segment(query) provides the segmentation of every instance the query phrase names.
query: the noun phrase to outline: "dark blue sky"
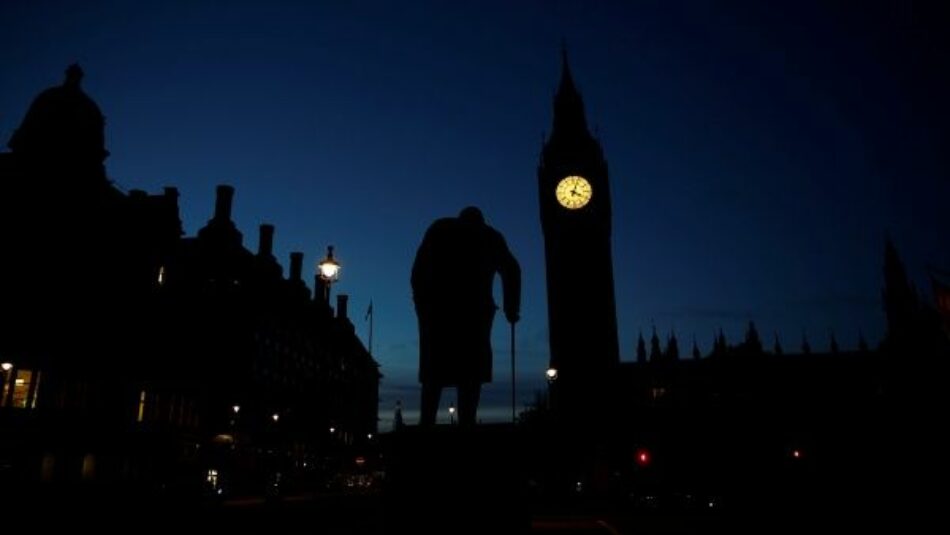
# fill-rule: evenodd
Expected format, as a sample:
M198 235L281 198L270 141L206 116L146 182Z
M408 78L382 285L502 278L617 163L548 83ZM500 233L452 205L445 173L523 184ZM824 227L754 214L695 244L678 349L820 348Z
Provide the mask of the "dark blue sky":
M371 298L375 304L375 352L384 372L381 417L388 418L398 397L410 412L416 407L417 334L408 277L416 247L430 221L475 203L507 238L525 273L523 320L518 329L520 387L526 401L543 383L547 346L543 253L535 175L542 133L550 128L552 96L560 75L559 42L568 41L572 70L609 161L614 211L614 261L622 357L632 359L637 334L655 324L664 337L674 328L685 350L695 335L704 354L718 328L737 341L752 318L770 345L775 331L788 349L798 348L804 330L816 349L826 348L832 328L844 348L854 347L860 330L875 344L882 334L883 318L879 302L884 235L892 234L912 275L929 297L925 266L950 267L947 155L948 73L945 18L922 2L857 3L851 8L825 2L381 2L236 2L227 9L198 2L64 2L7 0L0 4L0 136L5 144L39 90L61 82L65 66L79 60L86 72L84 86L107 116L108 173L121 188L155 191L168 184L180 188L183 225L191 235L211 217L215 184L236 186L234 214L248 247L256 248L259 223L276 224L276 251L284 261L291 250L304 250L308 267L333 243L345 270L333 291L351 294L351 315L365 341L363 314ZM500 321L495 327L495 383L486 388L483 409L504 408L509 382L507 329Z

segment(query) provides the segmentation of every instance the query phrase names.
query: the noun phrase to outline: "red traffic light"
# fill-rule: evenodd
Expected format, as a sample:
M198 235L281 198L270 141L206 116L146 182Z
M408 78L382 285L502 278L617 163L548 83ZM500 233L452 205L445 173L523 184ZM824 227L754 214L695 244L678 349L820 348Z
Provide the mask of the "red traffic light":
M635 457L636 463L642 467L648 466L652 459L650 452L645 448L640 448L635 452Z

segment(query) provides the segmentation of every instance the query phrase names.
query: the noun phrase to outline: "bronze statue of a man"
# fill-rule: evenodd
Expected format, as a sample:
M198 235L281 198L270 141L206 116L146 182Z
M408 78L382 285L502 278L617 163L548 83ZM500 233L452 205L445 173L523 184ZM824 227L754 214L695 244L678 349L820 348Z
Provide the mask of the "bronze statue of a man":
M474 425L481 385L492 380L491 328L497 308L493 296L494 274L500 274L503 287L504 312L507 320L513 324L519 320L521 275L520 267L500 233L486 224L480 209L468 206L455 218L439 218L429 227L417 252L412 271L411 282L419 326L420 359L419 378L422 388L421 426L434 425L442 387L457 386L459 405L459 421L461 425Z

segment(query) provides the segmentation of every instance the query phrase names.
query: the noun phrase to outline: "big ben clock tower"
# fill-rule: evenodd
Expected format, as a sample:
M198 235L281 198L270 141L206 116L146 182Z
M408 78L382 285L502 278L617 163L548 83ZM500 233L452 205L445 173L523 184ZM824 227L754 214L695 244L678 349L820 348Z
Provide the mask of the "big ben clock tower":
M574 84L564 50L561 82L554 99L553 128L543 147L538 168L538 178L541 220L545 244L546 272L551 367L557 369L560 404L575 404L598 397L594 394L607 388L611 372L619 363L619 356L611 245L611 204L607 165L600 144L588 130L582 99Z

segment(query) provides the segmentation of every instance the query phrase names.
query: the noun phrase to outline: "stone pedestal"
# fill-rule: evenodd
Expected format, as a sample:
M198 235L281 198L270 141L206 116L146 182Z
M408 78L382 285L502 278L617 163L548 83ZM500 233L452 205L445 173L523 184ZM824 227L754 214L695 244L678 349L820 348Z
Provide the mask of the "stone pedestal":
M479 426L471 429L449 426L425 429L409 428L389 436L390 442L385 452L387 469L385 489L387 531L394 533L490 533L505 534L527 533L530 527L530 508L525 497L527 477L521 462L525 454L518 431L510 426Z

